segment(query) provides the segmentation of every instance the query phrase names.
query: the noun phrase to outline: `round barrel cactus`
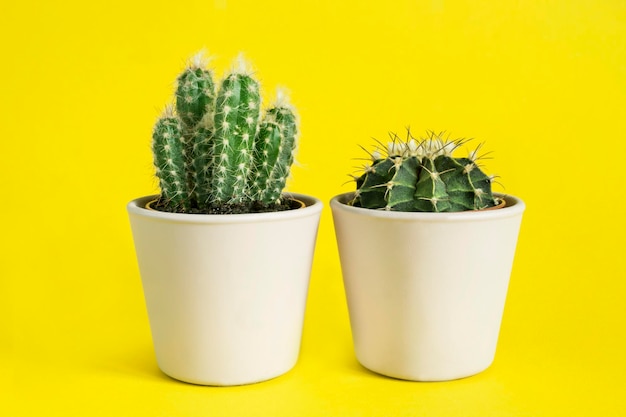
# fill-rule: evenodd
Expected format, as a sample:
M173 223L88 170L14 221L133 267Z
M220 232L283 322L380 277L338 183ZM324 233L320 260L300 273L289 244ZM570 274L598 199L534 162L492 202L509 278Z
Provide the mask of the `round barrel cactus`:
M392 136L393 140L384 149L380 148L371 154L372 162L365 167L363 173L355 178L357 189L352 204L364 208L411 212L453 212L485 209L497 205L498 201L494 198L491 187L492 179L484 173L479 165L478 156L479 147L470 152L467 157L454 157L453 153L460 147L466 144L467 140L462 139L450 140L431 132L426 138L415 138L409 133L406 140L400 140L396 134Z

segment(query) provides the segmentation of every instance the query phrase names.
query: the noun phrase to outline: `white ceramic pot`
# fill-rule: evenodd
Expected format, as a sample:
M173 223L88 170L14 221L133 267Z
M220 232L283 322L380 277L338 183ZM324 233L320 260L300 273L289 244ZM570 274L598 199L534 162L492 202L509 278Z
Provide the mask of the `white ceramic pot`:
M420 381L437 381L461 378L481 372L493 362L520 225L525 204L516 197L506 196L507 207L494 210L451 213L409 213L374 210L348 206L352 192L332 198L331 203L356 355L361 364L372 371L396 378Z
M158 365L163 372L176 379L201 385L240 385L271 379L288 371L296 364L299 352L310 273L322 203L318 199L298 194L289 195L306 203L304 208L272 213L221 215L206 215L167 213L145 209L145 205L156 197L150 196L131 201L127 207L130 219Z

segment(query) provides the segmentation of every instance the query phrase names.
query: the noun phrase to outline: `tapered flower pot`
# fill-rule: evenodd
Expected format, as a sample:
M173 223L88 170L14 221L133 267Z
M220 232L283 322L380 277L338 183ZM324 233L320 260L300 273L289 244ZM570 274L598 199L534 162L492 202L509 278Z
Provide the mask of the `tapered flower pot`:
M372 371L396 378L419 381L439 381L461 378L481 372L493 363L524 205L518 197L506 196L506 207L493 210L446 213L413 213L382 211L349 206L352 192L332 198L331 203L356 356L361 364Z
M286 373L296 364L299 353L311 266L322 203L315 198L298 194L289 195L304 202L304 208L273 213L214 215L166 213L144 208L155 196L141 198L130 202L127 207L131 224L158 366L166 374L178 380L205 385L238 385L264 381Z

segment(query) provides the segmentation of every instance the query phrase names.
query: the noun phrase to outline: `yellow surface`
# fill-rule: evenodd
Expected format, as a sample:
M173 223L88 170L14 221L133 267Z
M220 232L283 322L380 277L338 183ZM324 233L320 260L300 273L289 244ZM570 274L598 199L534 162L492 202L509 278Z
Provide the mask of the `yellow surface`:
M620 0L490 1L274 1L100 2L4 1L0 7L1 76L0 117L0 222L0 416L626 416L626 285L625 252L626 64L626 3ZM125 206L133 198L154 192L149 144L153 121L171 96L174 79L187 57L205 46L215 57L214 64L222 72L241 49L253 62L269 96L278 83L288 86L302 117L301 150L289 189L324 199L353 188L343 184L364 154L357 146L411 125L414 131L447 130L455 136L477 137L493 153L486 170L500 175L501 191L520 196L527 203L496 360L491 369L474 377L448 383L413 383L389 379L366 371L355 361L329 208L324 210L312 276L301 359L291 372L267 383L235 388L199 387L176 382L163 375L156 366Z

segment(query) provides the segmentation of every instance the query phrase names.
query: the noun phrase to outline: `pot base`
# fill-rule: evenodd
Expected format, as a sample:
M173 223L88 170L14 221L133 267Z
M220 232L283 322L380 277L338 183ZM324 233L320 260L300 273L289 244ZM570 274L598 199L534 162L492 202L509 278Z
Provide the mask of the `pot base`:
M462 370L456 369L452 370L434 369L411 370L404 364L400 364L395 369L387 368L379 368L375 366L368 366L359 360L359 362L362 366L370 371L385 377L391 378L404 381L421 382L444 382L468 378L474 376L483 372L489 368L494 361L489 362L485 367L484 365L471 369Z
M296 361L287 368L279 370L275 369L271 372L267 372L263 374L257 372L259 370L241 369L237 372L231 370L228 375L220 375L215 373L215 371L211 371L205 375L198 375L195 371L194 374L182 375L176 372L169 372L159 367L159 368L164 375L177 381L194 385L218 387L227 387L249 385L265 382L279 377L291 371L295 367ZM256 375L253 371L257 371Z

